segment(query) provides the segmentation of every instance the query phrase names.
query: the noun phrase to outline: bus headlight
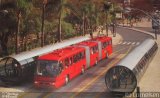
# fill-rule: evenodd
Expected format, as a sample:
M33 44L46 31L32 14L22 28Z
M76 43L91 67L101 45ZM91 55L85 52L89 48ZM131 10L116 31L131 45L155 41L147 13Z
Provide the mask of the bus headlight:
M49 84L51 85L55 85L55 83L53 82L51 83Z
M36 81L35 80L34 84L38 84L40 82Z

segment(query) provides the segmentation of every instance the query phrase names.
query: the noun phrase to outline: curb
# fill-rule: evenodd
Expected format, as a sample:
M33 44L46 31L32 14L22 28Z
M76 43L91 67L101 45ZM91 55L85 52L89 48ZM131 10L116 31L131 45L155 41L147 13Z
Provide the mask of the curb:
M152 39L154 39L157 43L159 47L160 45L160 35L157 34L157 39L155 39L155 35L150 32L138 29L134 28L127 27L119 26L120 28L124 28L130 30L136 31L139 32L144 33L152 37Z
M134 28L126 27L120 26L118 27L124 28L135 31L147 34L148 35L152 36L153 40L154 38L154 34L151 34L151 32L146 31Z

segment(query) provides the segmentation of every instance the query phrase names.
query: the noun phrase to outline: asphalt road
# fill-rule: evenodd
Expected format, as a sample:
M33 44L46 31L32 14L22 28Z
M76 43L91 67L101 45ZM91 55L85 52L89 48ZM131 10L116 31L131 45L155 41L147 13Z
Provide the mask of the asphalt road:
M26 90L24 93L20 93L18 97L21 98L90 98L110 98L114 96L110 94L106 87L105 82L105 74L108 69L113 66L114 66L122 59L133 49L143 41L148 38L153 38L150 36L145 34L130 30L122 28L117 28L117 32L123 37L123 40L118 43L119 44L113 46L113 54L107 59L105 59L98 63L99 64L93 67L88 70L86 70L84 74L79 76L72 80L66 85L58 89L35 89L32 85L31 83L26 84L28 88ZM17 89L19 88L21 87L17 87Z

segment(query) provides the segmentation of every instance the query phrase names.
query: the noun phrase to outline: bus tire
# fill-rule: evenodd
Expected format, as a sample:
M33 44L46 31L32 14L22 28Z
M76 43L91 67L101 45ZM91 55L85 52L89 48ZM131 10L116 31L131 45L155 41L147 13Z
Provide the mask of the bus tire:
M69 81L69 75L66 75L65 80L65 85L67 85Z

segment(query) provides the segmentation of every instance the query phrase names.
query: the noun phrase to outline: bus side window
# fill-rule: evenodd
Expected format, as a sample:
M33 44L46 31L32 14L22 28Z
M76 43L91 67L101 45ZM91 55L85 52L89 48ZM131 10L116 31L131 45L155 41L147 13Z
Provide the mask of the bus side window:
M90 49L91 53L92 55L93 53L93 47Z
M80 59L82 59L82 52L78 55L80 55Z
M103 42L102 46L103 44L102 49L103 49L107 47L107 42Z
M112 45L112 40L111 41L110 39L109 44Z
M69 60L67 57L64 62L66 64L64 65L68 67L70 65Z
M60 61L59 68L60 68L60 72L63 70L64 66L63 61Z
M77 54L73 56L73 62L76 63L77 61Z
M105 47L103 42L102 47L103 50Z
M108 43L106 41L105 44L105 49L107 47Z
M99 52L98 51L98 46L97 45L93 47L93 53Z
M79 52L76 56L77 56L77 60L78 62L81 58L81 57Z
M81 58L84 59L85 57L85 51L81 52Z
M96 47L96 51L98 52L98 44Z
M72 58L71 56L69 60L69 65L71 65L73 63Z

